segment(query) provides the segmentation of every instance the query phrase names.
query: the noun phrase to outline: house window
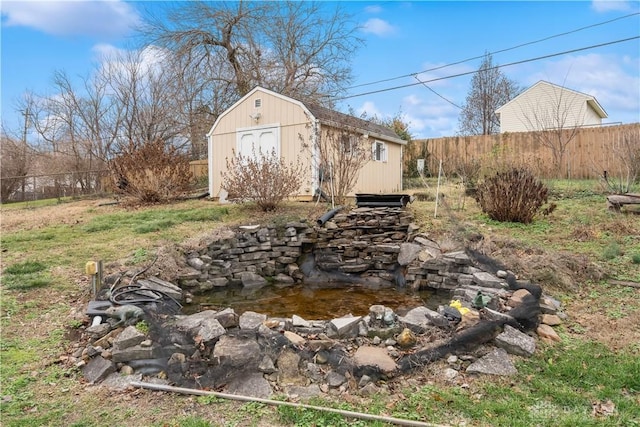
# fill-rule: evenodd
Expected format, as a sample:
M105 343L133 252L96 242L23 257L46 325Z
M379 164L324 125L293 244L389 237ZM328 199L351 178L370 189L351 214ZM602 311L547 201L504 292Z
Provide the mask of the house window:
M346 154L352 154L358 152L358 139L356 135L345 133L340 136L340 138L342 151Z
M376 141L372 143L372 157L374 161L386 162L387 160L387 149L386 144L380 141Z
M256 100L255 98L254 104L254 108L260 108L261 106L261 98L257 98Z

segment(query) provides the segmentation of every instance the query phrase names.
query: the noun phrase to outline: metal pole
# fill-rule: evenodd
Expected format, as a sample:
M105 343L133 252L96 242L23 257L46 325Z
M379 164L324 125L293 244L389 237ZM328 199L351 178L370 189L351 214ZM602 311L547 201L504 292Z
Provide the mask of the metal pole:
M435 207L434 214L434 218L437 218L437 213L439 198L439 191L441 178L442 168L442 159L440 159L439 164L439 169L437 185L436 194Z

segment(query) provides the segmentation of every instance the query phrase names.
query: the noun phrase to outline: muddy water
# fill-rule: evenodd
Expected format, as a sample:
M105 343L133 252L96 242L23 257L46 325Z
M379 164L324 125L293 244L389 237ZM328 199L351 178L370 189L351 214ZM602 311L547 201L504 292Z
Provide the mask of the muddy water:
M250 311L266 314L272 317L290 317L295 314L309 320L329 319L349 314L356 316L368 314L370 305L379 304L388 307L401 315L410 309L423 305L435 309L441 304L449 303L450 294L446 292L421 291L416 293L394 287L373 289L368 287L351 284L333 284L318 286L302 285L270 285L256 289L248 289L240 287L227 288L194 297L193 303L184 307L183 313L190 314L208 309L219 310L229 307L239 314Z

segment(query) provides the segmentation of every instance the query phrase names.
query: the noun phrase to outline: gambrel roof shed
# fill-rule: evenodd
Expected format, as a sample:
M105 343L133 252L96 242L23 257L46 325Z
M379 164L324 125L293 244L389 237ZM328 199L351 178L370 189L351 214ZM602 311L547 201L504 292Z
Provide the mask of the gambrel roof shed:
M564 128L565 129L579 127L598 126L602 125L602 119L608 117L604 109L593 96L541 80L495 111L500 120L500 132L526 132Z
M304 181L297 195L310 198L320 186L321 170L313 144L323 133L333 129L348 129L371 143L372 157L359 172L357 183L351 194L362 193L390 193L402 190L402 151L406 141L401 139L389 128L318 105L304 102L257 86L220 115L207 135L208 140L209 191L212 197L218 197L221 189L221 175L226 169L226 161L236 153L251 154L253 147L275 152L287 162L297 160L305 165Z

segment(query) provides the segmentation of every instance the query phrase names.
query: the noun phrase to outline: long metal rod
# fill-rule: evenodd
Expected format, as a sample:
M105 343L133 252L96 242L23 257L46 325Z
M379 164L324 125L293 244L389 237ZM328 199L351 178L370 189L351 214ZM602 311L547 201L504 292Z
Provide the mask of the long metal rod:
M278 406L286 406L335 413L348 417L368 420L381 421L403 426L432 427L446 427L441 425L383 416L373 415L357 412L336 409L303 404L239 395L187 388L133 381L130 384L135 387L143 388L156 391L164 391L203 396L213 396L226 399L248 402L255 402Z

